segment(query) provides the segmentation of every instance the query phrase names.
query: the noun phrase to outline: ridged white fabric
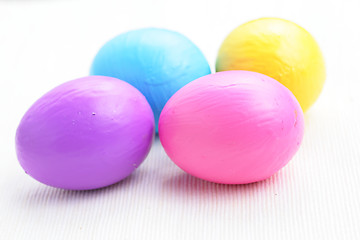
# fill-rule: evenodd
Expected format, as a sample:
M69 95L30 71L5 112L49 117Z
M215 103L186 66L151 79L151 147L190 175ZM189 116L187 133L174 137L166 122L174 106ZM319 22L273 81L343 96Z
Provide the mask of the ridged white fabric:
M0 239L106 239L139 240L200 239L208 240L230 239L360 239L360 99L359 95L360 83L359 65L360 47L359 15L360 3L356 1L327 1L326 5L312 1L176 1L69 1L11 1L1 0L0 5L0 208ZM65 81L87 75L91 61L97 50L104 42L117 34L130 29L149 26L164 27L182 32L195 42L205 54L213 68L217 50L226 34L242 22L262 16L277 16L294 21L310 31L318 41L323 51L327 64L327 82L321 97L305 116L306 132L300 150L288 165L268 180L252 184L234 186L209 183L187 175L169 160L157 139L147 159L130 177L115 185L94 191L67 191L48 187L35 181L25 174L17 162L14 147L14 135L19 120L31 103L51 88Z

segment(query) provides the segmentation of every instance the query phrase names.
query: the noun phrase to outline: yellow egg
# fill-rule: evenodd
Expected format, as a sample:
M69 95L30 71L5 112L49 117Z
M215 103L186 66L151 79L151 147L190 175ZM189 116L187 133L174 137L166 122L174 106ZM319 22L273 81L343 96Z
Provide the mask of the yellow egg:
M298 100L303 110L306 111L317 99L322 89L326 77L324 60L322 54L318 45L314 39L306 30L292 22L286 20L275 18L263 18L251 21L240 26L230 33L224 41L219 51L216 64L216 71L239 70L247 70L261 73L269 76L277 80L291 90Z

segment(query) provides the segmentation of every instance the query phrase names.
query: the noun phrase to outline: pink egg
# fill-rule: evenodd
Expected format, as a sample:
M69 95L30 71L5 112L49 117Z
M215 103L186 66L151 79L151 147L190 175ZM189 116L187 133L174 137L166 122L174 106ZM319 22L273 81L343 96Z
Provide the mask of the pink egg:
M304 126L303 113L299 104L293 94L285 87L277 81L263 74L246 71L227 71L209 75L200 78L188 84L177 92L166 104L161 114L159 124L159 137L164 148L169 157L183 170L196 177L213 182L228 184L244 184L259 181L270 177L289 162L298 149L303 138Z

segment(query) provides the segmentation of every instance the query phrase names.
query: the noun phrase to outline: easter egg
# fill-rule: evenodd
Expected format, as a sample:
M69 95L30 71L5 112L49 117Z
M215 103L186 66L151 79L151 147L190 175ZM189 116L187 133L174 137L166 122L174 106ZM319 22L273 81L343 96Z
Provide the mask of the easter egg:
M149 152L154 136L154 120L152 111L144 96L135 88L123 81L114 78L98 76L91 76L67 82L51 90L34 103L22 118L16 133L16 149L19 162L27 174L39 181L50 186L66 189L81 190L101 188L116 183L131 174L143 161Z
M314 39L306 30L292 22L286 20L275 18L261 18L244 24L232 31L223 42L219 51L216 64L216 71L239 70L247 70L261 73L271 77L277 80L291 90L296 97L305 112L317 99L322 89L326 77L324 60L322 54L318 45Z
M243 184L255 182L268 178L285 166L297 151L302 140L304 128L304 122L302 109L293 94L285 87L277 81L263 74L247 71L226 71L202 77L188 84L173 95L165 106L161 114L159 124L159 137L164 148L171 160L186 172L196 177L213 182L227 184Z
M207 61L202 53L195 44L182 34L164 29L150 28L145 28L124 33L107 42L98 52L92 64L90 74L114 77L124 80L134 86L143 93L151 106L154 113L157 132L158 120L160 113L168 99L180 88L193 80L205 75L210 74L210 68Z

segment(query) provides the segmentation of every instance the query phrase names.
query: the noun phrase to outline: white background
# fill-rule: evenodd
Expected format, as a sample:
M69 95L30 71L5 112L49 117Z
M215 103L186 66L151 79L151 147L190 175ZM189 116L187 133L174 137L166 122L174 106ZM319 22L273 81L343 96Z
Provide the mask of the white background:
M258 1L254 0L218 1L113 0L94 1L66 0L0 0L0 239L168 239L360 239L360 94L360 0L315 1ZM14 148L14 136L17 125L28 107L43 94L60 83L87 75L92 59L101 45L114 36L131 29L146 27L163 27L181 32L195 42L205 54L213 70L217 51L222 41L231 30L244 22L264 16L280 17L294 21L313 34L323 51L327 65L327 79L325 87L318 101L306 114L306 131L303 143L298 153L288 165L270 179L255 184L232 186L209 183L194 178L184 173L170 161L157 140L145 163L127 179L115 185L100 190L76 192L51 188L35 181L24 173L17 161Z

